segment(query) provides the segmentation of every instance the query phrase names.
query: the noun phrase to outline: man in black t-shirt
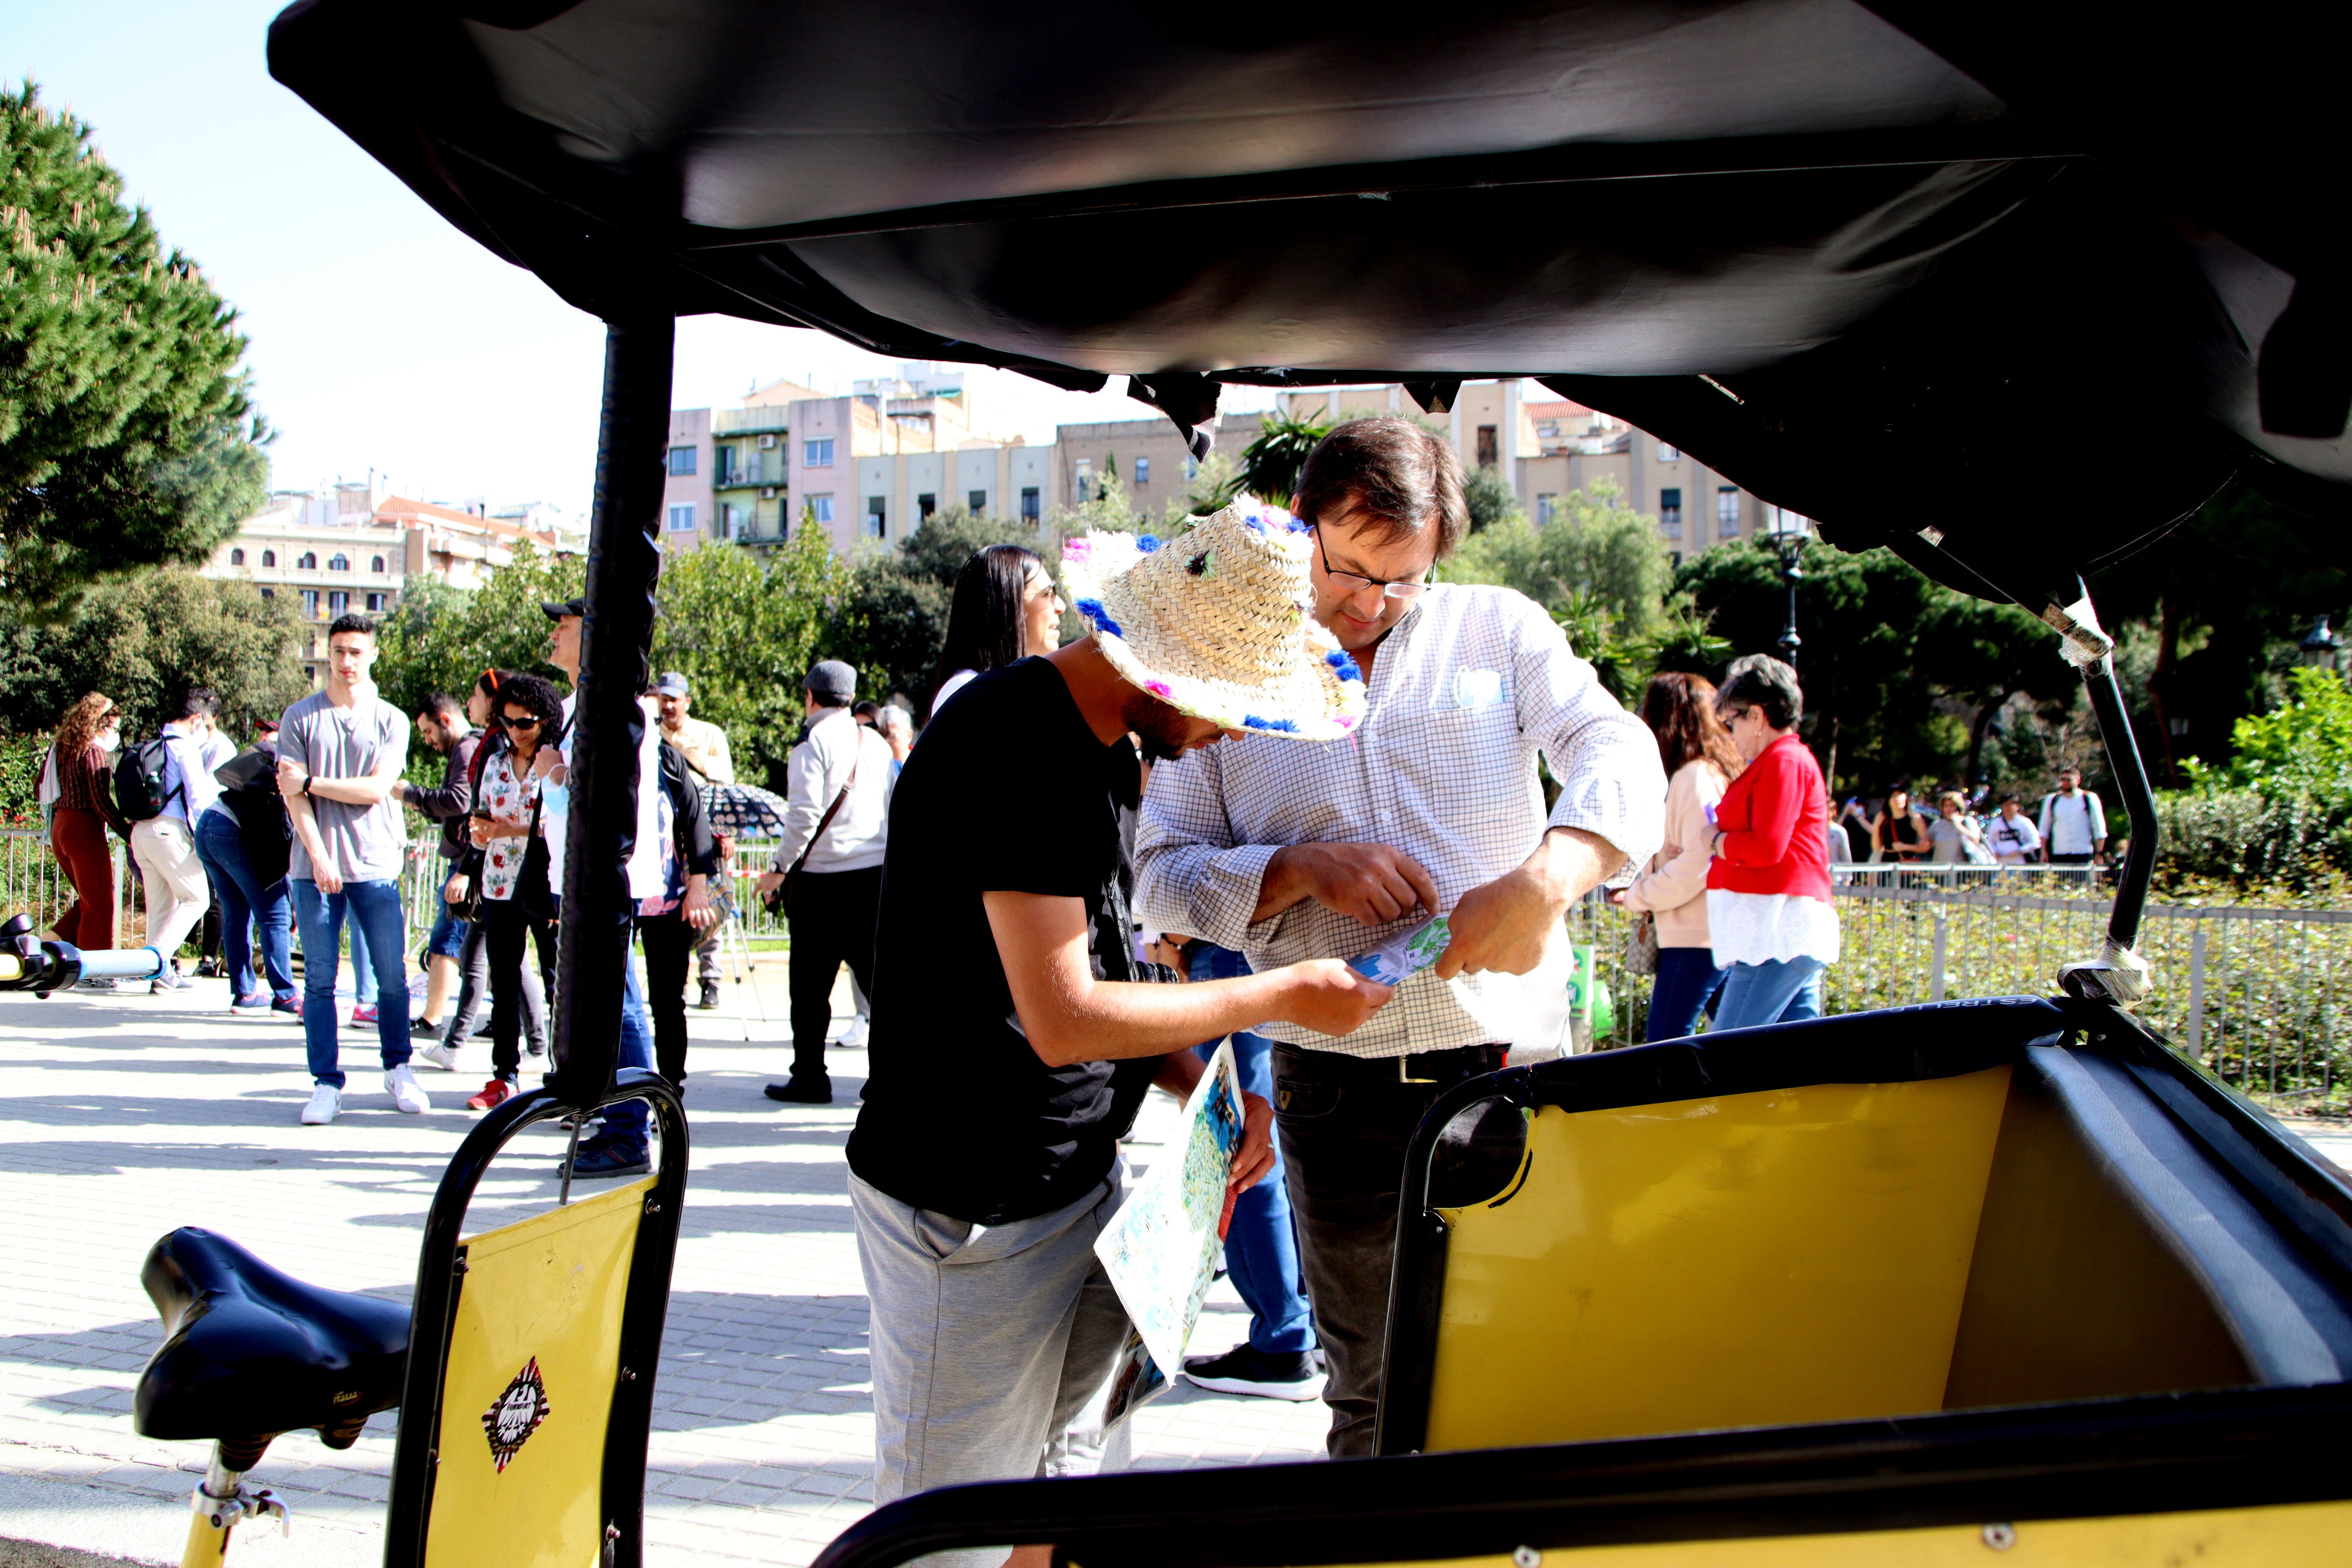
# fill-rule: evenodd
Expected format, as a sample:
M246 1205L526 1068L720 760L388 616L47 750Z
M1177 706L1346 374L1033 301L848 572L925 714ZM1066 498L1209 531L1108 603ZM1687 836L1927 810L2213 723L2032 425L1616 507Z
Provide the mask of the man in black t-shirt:
M1247 730L1318 741L1346 735L1362 713L1363 687L1354 667L1307 614L1308 541L1283 520L1227 510L1171 544L1109 533L1070 542L1064 568L1093 636L978 678L925 731L896 786L880 899L868 1084L847 1152L860 1254L871 1306L877 1503L940 1485L1050 1473L1062 1435L1108 1377L1129 1324L1091 1249L1119 1200L1118 1143L1150 1083L1187 1095L1203 1069L1191 1047L1274 1017L1342 1035L1362 1025L1391 994L1337 961L1320 960L1210 984L1153 986L1136 959L1122 827L1141 793L1138 751L1163 759ZM1232 1182L1244 1189L1270 1166L1270 1109L1252 1095ZM949 1554L993 1568L994 1552Z

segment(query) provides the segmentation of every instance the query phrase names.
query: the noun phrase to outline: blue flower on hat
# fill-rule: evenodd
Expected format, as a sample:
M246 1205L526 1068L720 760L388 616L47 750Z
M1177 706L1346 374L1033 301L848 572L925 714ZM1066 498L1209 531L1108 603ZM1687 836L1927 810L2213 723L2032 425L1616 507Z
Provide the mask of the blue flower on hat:
M1098 630L1114 637L1123 637L1123 633L1116 621L1109 617L1101 601L1090 597L1076 601L1075 608L1082 615L1093 622Z
M1137 547L1143 553L1147 554L1156 552L1160 547L1161 542L1155 536L1149 534L1141 534L1137 537Z
M1254 715L1244 715L1242 727L1253 730L1296 733L1298 729L1297 723L1288 719L1268 719Z
M1349 654L1341 650L1334 650L1325 656L1326 662L1333 668L1341 680L1361 682L1363 679L1360 668Z

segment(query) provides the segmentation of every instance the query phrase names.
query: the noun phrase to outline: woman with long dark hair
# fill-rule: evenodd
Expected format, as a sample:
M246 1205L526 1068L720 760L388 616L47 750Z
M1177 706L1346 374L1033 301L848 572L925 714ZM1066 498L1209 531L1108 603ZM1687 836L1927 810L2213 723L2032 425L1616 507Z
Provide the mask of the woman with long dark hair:
M52 850L65 868L75 895L54 923L60 940L86 950L112 949L116 942L116 914L111 861L107 837L109 827L127 840L130 827L115 806L106 757L120 742L121 713L113 701L93 691L70 706L59 725L55 750L59 797L51 823ZM83 989L115 989L113 981L85 982Z
M976 675L1008 666L1023 658L1051 652L1059 646L1059 622L1065 607L1044 561L1027 547L998 543L977 552L960 572L953 590L948 630L940 668L943 672L929 709L933 713Z
M481 850L481 913L490 984L493 1078L467 1102L469 1109L490 1110L514 1092L519 1081L520 996L527 942L536 942L542 965L553 963L555 897L549 877L550 859L541 809L544 777L562 736L563 718L561 700L547 680L525 673L501 677L493 718L508 742L484 763L475 793L468 836Z
M1711 951L1706 899L1713 811L1742 768L1741 759L1714 706L1717 692L1712 683L1696 675L1671 672L1653 677L1643 699L1640 715L1654 734L1668 779L1665 843L1621 899L1625 908L1648 914L1654 921L1659 955L1644 1037L1651 1041L1688 1037L1723 977Z

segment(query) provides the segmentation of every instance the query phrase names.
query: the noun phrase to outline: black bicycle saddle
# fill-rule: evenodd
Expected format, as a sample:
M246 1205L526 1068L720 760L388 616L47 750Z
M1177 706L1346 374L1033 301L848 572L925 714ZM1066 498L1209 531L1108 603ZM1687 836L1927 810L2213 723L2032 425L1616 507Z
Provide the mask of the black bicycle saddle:
M399 1404L410 1326L408 1308L363 1295L324 1290L289 1278L227 1238L200 1228L181 1227L157 1241L142 1268L142 1281L163 1319L167 1339L142 1373L134 1398L134 1426L141 1435L162 1439L265 1439L288 1431L316 1426L330 1447L349 1447L368 1415Z

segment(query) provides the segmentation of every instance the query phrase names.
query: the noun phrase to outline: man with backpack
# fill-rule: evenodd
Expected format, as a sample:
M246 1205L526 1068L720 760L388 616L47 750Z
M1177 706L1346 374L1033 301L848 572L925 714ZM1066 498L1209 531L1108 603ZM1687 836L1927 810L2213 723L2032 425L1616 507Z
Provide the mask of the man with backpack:
M193 984L179 973L173 955L213 902L210 881L196 851L194 823L219 795L219 787L206 761L218 705L216 693L200 687L184 694L157 738L125 751L115 770L116 805L131 824L129 846L143 877L148 906L148 944L164 955L164 967L150 992L161 994Z
M2042 861L2048 865L2100 866L2108 834L2099 796L2082 788L2082 771L2069 764L2059 769L2056 790L2042 799L2037 816Z

